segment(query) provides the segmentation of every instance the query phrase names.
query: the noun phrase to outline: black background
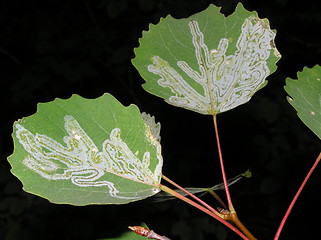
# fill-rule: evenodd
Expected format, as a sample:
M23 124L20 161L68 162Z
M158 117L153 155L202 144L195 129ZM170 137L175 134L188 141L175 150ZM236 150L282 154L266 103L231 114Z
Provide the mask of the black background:
M51 101L57 98L68 98L75 93L87 98L96 98L108 91L125 105L135 103L141 110L153 114L162 124L162 142L164 162L163 173L183 186L211 186L221 181L212 122L210 117L168 105L161 99L147 93L141 88L142 80L130 61L134 57L133 48L138 46L138 40L143 30L147 30L149 23L157 23L160 17L170 14L177 18L186 17L205 9L211 2L222 7L222 12L231 14L238 1L172 0L76 0L37 1L1 0L0 5L0 112L0 239L9 240L66 239L93 239L115 237L129 226L144 222L152 229L173 239L192 240L213 239L239 239L238 236L194 208L176 200L163 203L154 203L153 198L122 206L91 206L81 207L51 204L46 200L22 191L22 185L10 172L10 167L6 159L12 152L11 126L15 120L35 113L37 103ZM287 77L296 78L296 73L306 66L311 67L321 62L321 43L320 39L321 11L312 1L298 2L288 0L254 1L243 1L245 9L258 11L260 17L269 19L272 28L277 30L276 45L283 57L278 63L278 70L268 78L269 84L257 93L250 102L226 113L219 115L219 128L228 177L232 177L250 168L253 174L252 178L243 180L231 187L232 198L241 220L260 239L272 239L279 223L290 201L320 151L320 140L298 119L294 110L287 102L283 88ZM319 205L321 200L320 187L320 169L317 169L303 192L286 225L280 239L309 239L319 234L318 216L321 212ZM213 207L218 205L211 197L204 197Z

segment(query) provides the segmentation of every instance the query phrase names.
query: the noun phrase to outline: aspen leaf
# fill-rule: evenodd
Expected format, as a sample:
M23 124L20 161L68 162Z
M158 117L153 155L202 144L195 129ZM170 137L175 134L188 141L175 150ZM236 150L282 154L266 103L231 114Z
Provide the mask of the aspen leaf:
M297 72L298 79L296 80L287 77L285 89L290 96L288 99L289 103L295 108L299 117L307 127L309 127L321 140L321 68L318 64L312 68L305 67L302 72Z
M12 168L12 173L20 179L25 191L44 197L54 203L66 203L76 205L99 204L120 204L138 200L154 195L160 191L158 187L161 179L162 162L161 147L157 136L152 135L151 124L154 130L156 125L159 133L160 125L155 123L154 118L147 114L142 115L137 107L133 105L126 107L121 104L110 94L106 94L96 99L86 99L74 94L69 100L57 99L48 103L40 103L35 114L15 122L13 127L14 153L8 158Z
M271 30L267 19L260 19L255 12L250 12L244 9L242 5L238 3L235 13L227 17L220 13L218 8L213 5L201 12L184 19L175 19L170 16L161 19L157 25L150 24L148 31L144 31L142 37L139 41L140 45L135 50L136 57L131 61L146 82L142 87L148 92L164 99L167 103L203 114L215 114L227 111L249 101L254 93L266 85L266 78L276 70L276 63L281 56L274 45L275 31Z

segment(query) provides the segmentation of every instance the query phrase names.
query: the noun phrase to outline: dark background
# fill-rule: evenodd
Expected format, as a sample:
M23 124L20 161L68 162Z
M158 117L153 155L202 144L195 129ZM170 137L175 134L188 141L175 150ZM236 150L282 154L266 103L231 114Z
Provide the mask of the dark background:
M204 9L212 2L222 7L222 12L230 14L238 1L176 0L78 0L35 1L1 0L0 5L0 135L0 240L40 239L81 240L114 237L126 230L127 226L144 222L152 229L173 239L189 240L216 239L240 239L236 235L201 212L177 200L154 204L153 198L122 206L91 206L81 207L51 204L46 200L22 191L22 185L10 172L10 167L6 159L12 152L11 126L15 120L35 113L37 103L51 101L57 98L68 98L75 93L87 98L96 98L108 91L126 105L134 102L143 111L153 114L162 124L162 141L164 161L163 173L184 186L202 187L214 185L221 181L212 122L210 117L168 105L161 99L147 93L141 88L142 80L130 61L134 57L133 48L138 46L138 40L143 30L147 30L149 23L157 23L160 17L170 14L176 18L187 17ZM240 218L259 239L272 239L279 223L289 203L304 177L320 151L320 141L297 117L294 110L286 101L284 87L286 77L296 78L296 73L306 66L311 67L321 62L321 43L320 39L321 19L321 9L309 1L272 0L266 1L244 0L245 9L258 11L260 17L269 19L272 28L277 29L276 45L283 57L278 63L278 70L268 78L269 84L257 93L250 102L226 113L219 115L219 127L228 178L250 169L253 174L252 178L243 180L232 186L230 190ZM290 216L280 239L309 239L319 234L320 195L320 166L315 172ZM218 205L211 197L204 197L213 207Z

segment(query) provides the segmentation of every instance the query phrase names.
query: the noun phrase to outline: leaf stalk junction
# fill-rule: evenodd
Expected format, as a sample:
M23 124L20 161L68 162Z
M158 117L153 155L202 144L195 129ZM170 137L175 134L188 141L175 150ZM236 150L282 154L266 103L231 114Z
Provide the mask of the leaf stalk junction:
M245 240L249 240L250 239L237 228L230 223L224 219L224 214L219 213L219 212L207 204L202 200L197 197L193 194L189 192L165 176L163 174L162 178L176 187L180 189L197 201L197 202L194 201L189 198L188 198L168 187L164 185L160 184L160 186L159 186L161 190L170 194L187 203L195 207L205 213L214 218L229 228L237 234L243 239Z

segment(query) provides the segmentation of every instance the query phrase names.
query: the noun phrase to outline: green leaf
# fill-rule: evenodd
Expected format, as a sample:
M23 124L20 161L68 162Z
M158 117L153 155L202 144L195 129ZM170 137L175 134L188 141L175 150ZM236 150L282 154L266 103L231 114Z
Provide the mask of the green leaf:
M286 79L286 84L285 88L286 92L291 96L288 99L289 103L295 108L299 117L307 127L309 127L321 140L321 67L317 65L312 68L305 67L302 72L297 72L298 80L296 80L289 78Z
M139 47L135 49L136 57L131 61L146 82L143 86L145 90L164 99L167 103L205 114L211 115L227 111L249 101L255 92L266 85L266 77L276 70L276 63L281 56L274 45L275 31L270 30L268 19L259 19L256 12L247 11L239 3L233 15L226 17L220 13L218 8L212 5L202 12L185 19L175 19L170 16L161 19L158 25L150 25L149 30L143 32Z
M67 203L75 205L100 204L121 204L146 198L160 192L158 187L161 179L162 160L160 143L157 141L159 132L154 131L155 126L161 127L155 123L153 118L146 114L142 116L137 106L133 105L126 107L122 106L112 95L105 94L97 99L86 99L74 94L69 100L57 99L51 102L39 104L37 112L33 115L22 119L15 122L13 135L14 143L14 152L8 159L12 167L12 173L22 181L24 190L43 197L54 203ZM153 125L151 128L146 122Z

